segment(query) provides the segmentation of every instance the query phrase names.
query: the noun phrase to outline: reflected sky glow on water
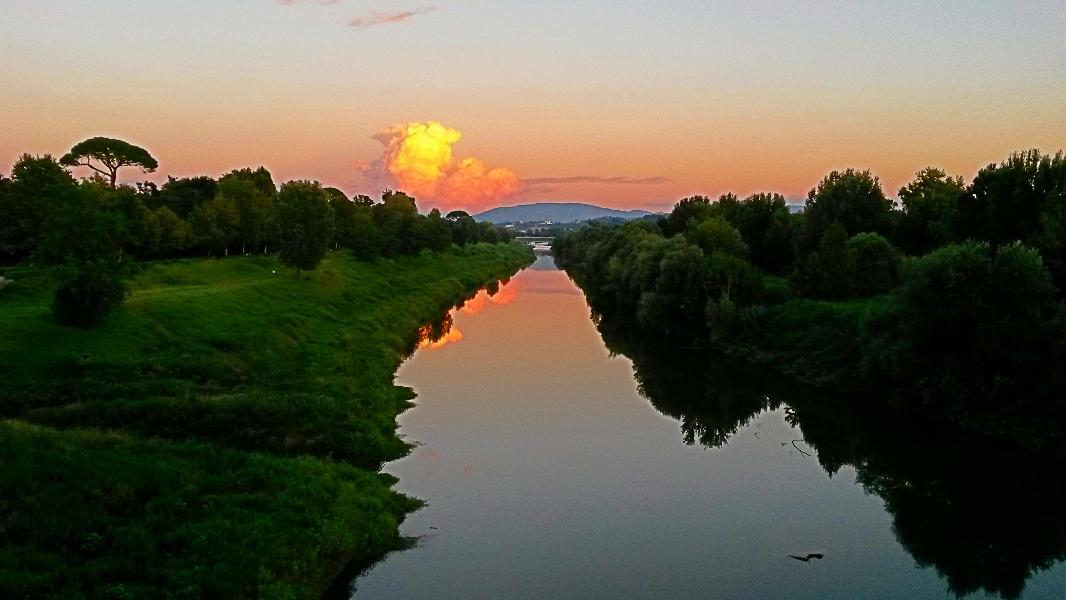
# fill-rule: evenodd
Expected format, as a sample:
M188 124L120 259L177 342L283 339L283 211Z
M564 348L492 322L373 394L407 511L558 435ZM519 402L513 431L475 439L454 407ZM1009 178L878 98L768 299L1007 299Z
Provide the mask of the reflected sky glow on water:
M762 377L705 368L705 358L671 354L609 341L618 354L610 353L579 290L543 256L536 266L517 275L491 296L485 292L451 314L447 343L427 341L401 369L397 381L418 391L417 406L400 417L401 435L419 444L411 455L383 469L399 478L398 489L430 503L405 521L402 532L419 540L416 548L387 556L354 581L354 598L951 598L949 583L961 591L995 580L979 555L969 556L968 546L1011 546L1018 529L1048 527L1049 546L1038 557L1062 555L1063 517L1058 512L1043 520L1025 516L982 538L982 527L996 528L981 515L980 484L951 466L910 458L908 451L930 453L938 435L880 424L883 419L823 412L824 402ZM1060 564L1029 577L1022 598L1061 598L1066 587L1066 569ZM981 520L972 539L963 537L958 548L938 545L937 536L967 529L966 519ZM1035 488L1027 505L1053 506L1062 498ZM1000 589L1015 581L1009 575L1032 564L1004 565ZM824 558L801 563L789 554L824 553ZM946 501L954 512L936 513ZM912 551L928 563L920 568Z

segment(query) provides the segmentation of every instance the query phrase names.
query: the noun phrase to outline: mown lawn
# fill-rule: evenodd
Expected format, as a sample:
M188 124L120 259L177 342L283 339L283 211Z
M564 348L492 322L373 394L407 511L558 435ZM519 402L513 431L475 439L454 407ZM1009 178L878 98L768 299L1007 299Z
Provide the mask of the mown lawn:
M180 261L144 266L125 305L96 329L76 330L58 326L49 311L50 291L46 276L29 269L7 271L14 283L0 293L0 411L7 420L0 428L0 596L18 598L313 598L348 561L398 546L397 522L418 503L389 490L394 480L376 473L382 462L402 456L408 448L395 434L395 416L410 404L411 391L393 385L393 373L413 344L418 328L486 284L509 275L532 260L529 250L516 245L477 245L446 254L362 263L340 253L330 254L318 270L297 276L269 256Z

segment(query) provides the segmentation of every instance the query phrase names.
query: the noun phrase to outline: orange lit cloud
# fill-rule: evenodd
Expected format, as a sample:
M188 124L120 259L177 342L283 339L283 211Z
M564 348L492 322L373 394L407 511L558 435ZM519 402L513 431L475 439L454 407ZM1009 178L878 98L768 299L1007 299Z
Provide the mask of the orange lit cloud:
M463 136L459 131L431 121L396 125L373 136L385 145L383 156L372 163L359 162L356 166L366 177L379 185L392 183L400 190L436 205L473 211L491 207L503 199L514 195L522 189L522 183L514 172L504 167L487 168L481 159L467 158L456 162L452 155L452 147Z

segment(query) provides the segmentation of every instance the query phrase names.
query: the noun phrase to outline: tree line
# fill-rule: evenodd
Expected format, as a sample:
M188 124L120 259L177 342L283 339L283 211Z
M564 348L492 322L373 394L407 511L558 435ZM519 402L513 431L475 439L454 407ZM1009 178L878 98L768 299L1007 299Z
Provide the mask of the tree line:
M342 191L313 181L289 181L278 187L265 167L236 169L216 179L208 176L169 178L161 186L148 182L120 186L116 179L121 168L136 168L148 174L158 168L157 161L145 150L120 140L93 138L77 144L64 157L22 155L11 169L10 177L0 176L0 264L32 263L53 268L57 282L54 309L62 323L85 326L96 322L123 298L137 261L253 253L277 253L282 262L298 271L314 269L329 250L346 250L362 260L416 255L423 251L447 252L455 245L507 242L512 238L508 231L486 222L479 223L462 210L443 216L437 208L424 215L418 211L415 199L399 191L386 190L378 203L363 194L350 199ZM91 168L95 175L78 182L68 169L79 166Z
M700 196L683 199L657 224L636 222L615 227L591 226L555 239L556 259L584 289L596 311L621 315L638 328L704 344L732 354L768 364L812 382L849 391L877 392L899 408L918 410L1043 447L1053 446L1048 435L1031 436L1043 417L1066 423L1066 381L1060 373L1066 339L1062 291L1066 282L1066 160L1061 152L1052 156L1032 149L983 168L970 183L930 166L899 190L899 203L889 199L873 173L851 169L831 172L809 192L803 212L792 214L779 194L755 194L743 199L728 193L716 201ZM1018 426L1015 417L1024 414L1030 426Z

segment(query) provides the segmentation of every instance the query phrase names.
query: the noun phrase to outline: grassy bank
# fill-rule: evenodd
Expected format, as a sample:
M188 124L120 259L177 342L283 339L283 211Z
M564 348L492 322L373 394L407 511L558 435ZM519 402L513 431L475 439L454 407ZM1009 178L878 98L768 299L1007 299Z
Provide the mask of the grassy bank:
M183 261L145 266L124 306L97 329L75 331L57 326L49 310L50 282L32 269L6 273L16 282L0 293L0 410L8 420L0 429L0 536L4 548L0 571L0 595L15 597L113 598L315 597L346 562L397 546L397 523L417 502L390 491L393 479L374 473L382 462L402 456L408 448L395 436L395 416L409 405L411 391L393 385L393 374L414 341L417 329L483 285L509 275L533 258L520 245L476 245L450 253L362 263L338 253L329 255L318 270L297 277L270 257Z

